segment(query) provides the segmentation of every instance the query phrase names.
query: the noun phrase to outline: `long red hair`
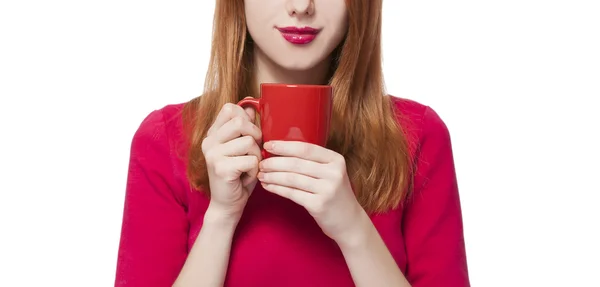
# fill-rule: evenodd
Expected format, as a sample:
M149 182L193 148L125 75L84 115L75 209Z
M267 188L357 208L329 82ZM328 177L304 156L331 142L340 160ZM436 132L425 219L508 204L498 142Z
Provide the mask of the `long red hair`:
M384 212L397 207L408 194L411 172L407 141L398 123L391 97L385 96L381 58L381 24L382 0L347 0L348 18L348 29L345 39L333 53L329 83L334 89L332 125L327 147L345 156L348 174L359 202L367 212ZM209 194L207 167L201 148L202 141L222 106L227 103L235 103L249 95L256 95L252 72L253 44L246 27L244 1L216 1L210 64L205 81L205 91L203 95L192 100L184 106L183 117L188 137L187 176L193 188Z

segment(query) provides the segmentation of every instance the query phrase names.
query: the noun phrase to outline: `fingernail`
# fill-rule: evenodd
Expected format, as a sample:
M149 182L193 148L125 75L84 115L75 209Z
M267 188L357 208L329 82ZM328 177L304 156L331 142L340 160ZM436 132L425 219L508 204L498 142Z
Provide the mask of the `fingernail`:
M264 178L264 174L261 172L260 171L257 175L257 178L262 181Z
M273 150L274 148L274 143L272 142L267 142L264 144L264 148L267 150Z

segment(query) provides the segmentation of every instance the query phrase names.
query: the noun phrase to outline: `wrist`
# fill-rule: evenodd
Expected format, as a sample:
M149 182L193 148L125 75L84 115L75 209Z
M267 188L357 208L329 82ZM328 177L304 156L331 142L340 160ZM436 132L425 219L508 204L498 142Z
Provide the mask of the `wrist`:
M342 251L347 250L359 249L368 246L373 232L377 232L370 218L366 212L361 208L351 226L339 239L335 240L338 245Z
M220 208L218 208L210 204L205 213L203 221L203 227L213 227L226 230L235 229L241 217L241 212L240 214L229 212Z

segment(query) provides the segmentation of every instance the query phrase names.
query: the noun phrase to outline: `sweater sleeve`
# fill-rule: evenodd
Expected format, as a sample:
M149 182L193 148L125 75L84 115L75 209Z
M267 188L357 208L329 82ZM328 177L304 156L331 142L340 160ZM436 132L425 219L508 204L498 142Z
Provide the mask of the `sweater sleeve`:
M128 286L135 287L172 286L178 275L185 261L187 254L188 223L184 206L181 202L181 196L176 196L175 180L173 169L170 146L162 111L158 110L149 114L141 124L134 135L131 146L123 217L120 242L118 253L117 267L115 285L121 287Z
M407 263L406 277L413 287L465 287L470 286L468 275L460 201L449 132L444 122L431 108L427 107L424 112L419 146L416 155L416 169L414 187L414 192L407 202L403 223L403 230L407 253Z

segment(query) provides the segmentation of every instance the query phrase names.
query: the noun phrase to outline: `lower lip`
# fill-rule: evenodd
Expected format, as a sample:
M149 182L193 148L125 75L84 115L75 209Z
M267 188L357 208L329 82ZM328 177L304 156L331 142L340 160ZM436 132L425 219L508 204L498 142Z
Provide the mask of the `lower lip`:
M285 40L293 44L302 45L303 45L307 44L311 42L315 39L317 35L315 34L307 34L289 33L281 32L282 35Z

